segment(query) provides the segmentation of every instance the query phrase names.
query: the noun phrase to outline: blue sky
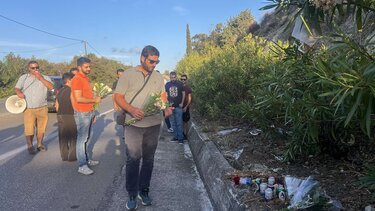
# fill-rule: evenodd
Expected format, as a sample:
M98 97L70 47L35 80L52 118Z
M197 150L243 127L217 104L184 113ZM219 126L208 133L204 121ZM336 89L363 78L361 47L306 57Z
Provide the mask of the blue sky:
M88 52L116 60L124 64L133 65L139 64L140 50L146 45L151 44L159 49L161 61L157 67L160 71L173 70L177 62L184 56L186 48L186 24L189 24L191 36L200 33L209 33L219 23L224 23L248 8L259 23L264 13L258 9L265 5L266 0L220 0L216 1L210 0L142 0L68 0L61 1L41 0L10 0L1 2L0 15L50 33L69 38L89 41ZM84 48L82 42L52 36L26 27L0 17L0 56L1 60L8 52L14 52L22 57L29 58L33 55L54 62L70 62L74 55L84 55Z

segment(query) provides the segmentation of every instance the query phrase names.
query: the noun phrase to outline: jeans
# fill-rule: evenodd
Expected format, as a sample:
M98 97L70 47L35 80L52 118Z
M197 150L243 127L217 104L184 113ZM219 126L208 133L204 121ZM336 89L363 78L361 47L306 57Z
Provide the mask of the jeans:
M143 128L131 126L125 126L125 143L127 159L126 164L126 189L130 197L131 196L136 196L138 192L146 188L149 188L154 164L154 157L158 142L159 136L160 125L150 126L152 127ZM142 158L142 164L140 164Z
M87 143L90 136L90 134L92 123L94 117L94 113L92 112L75 112L74 115L75 120L77 127L77 138L76 153L78 162L80 167L84 166L82 165L87 165L87 161L89 160L87 152Z
M175 139L179 140L180 141L184 140L183 131L183 121L182 119L183 109L179 107L177 107L173 109L173 113L170 119L171 124L174 131L174 135Z

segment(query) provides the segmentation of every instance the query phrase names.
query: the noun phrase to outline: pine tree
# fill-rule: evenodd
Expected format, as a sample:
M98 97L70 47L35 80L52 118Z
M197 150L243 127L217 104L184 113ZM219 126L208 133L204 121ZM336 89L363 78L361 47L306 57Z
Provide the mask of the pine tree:
M186 49L186 54L189 55L191 53L192 49L191 39L190 35L189 24L187 24L186 27L186 46L187 44Z

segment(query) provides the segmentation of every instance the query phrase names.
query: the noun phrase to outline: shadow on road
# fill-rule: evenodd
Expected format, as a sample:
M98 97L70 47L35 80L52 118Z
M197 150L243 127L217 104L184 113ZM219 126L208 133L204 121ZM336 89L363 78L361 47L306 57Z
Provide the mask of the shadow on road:
M23 136L23 124L17 126L8 128L0 131L0 138L1 136L0 144L3 143L14 140L17 138L20 138L18 137Z

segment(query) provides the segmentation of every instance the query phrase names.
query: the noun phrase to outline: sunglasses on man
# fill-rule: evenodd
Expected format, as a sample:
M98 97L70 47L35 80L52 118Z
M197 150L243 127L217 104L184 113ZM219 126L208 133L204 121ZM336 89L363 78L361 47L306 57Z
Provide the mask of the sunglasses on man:
M38 69L39 71L39 66L35 67L31 67L29 68L33 70Z
M153 60L147 58L148 61L149 59L150 64L155 64L155 63L157 64L161 61L159 60L155 60L157 61Z

